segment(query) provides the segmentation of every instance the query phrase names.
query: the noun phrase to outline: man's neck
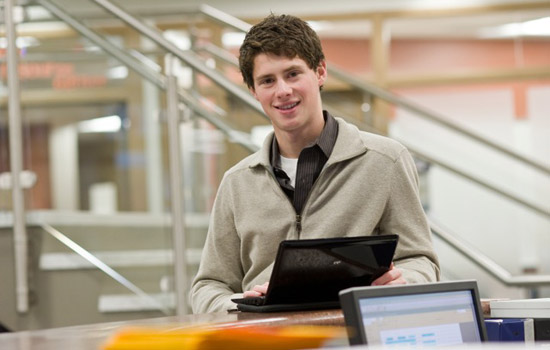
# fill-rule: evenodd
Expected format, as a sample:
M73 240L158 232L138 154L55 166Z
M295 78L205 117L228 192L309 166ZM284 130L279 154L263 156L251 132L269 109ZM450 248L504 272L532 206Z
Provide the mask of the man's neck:
M277 139L280 154L287 158L298 158L303 149L314 142L322 133L325 123L324 118L320 118L316 123L311 125L306 129L302 129L291 132L279 131L275 130L275 134Z

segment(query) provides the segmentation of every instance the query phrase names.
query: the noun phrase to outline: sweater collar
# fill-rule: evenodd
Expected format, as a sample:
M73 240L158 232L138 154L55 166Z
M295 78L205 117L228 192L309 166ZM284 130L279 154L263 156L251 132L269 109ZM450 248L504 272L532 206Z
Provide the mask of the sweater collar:
M358 128L340 118L336 117L334 118L338 124L338 134L330 156L326 165L350 159L366 152L367 148L360 136L360 132ZM271 168L271 148L274 141L274 134L272 131L265 139L260 150L251 156L250 167L262 166L269 169ZM331 116L329 112L324 111L327 117Z
M328 160L331 154L335 144L338 133L338 124L332 115L330 115L327 111L323 111L323 113L325 124L320 136L311 144L307 146L309 147L317 145L320 149L325 155ZM278 161L280 154L278 143L275 135L272 140L270 156L271 165L274 166Z

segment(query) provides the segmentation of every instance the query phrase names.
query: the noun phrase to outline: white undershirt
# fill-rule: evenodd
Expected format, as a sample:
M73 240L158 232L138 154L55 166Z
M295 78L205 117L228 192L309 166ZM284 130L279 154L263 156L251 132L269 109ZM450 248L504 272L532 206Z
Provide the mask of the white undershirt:
M288 158L281 156L280 157L281 167L282 169L287 175L290 179L292 187L295 187L296 173L298 159Z

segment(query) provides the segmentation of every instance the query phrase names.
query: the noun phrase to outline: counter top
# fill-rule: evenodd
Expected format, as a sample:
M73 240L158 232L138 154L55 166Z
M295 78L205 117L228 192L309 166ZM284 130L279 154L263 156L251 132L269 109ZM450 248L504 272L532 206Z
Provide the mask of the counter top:
M118 330L130 326L162 326L163 328L175 330L202 325L215 328L232 327L246 325L320 325L343 326L344 322L342 311L338 309L324 310L295 312L261 313L226 312L205 314L165 317L148 319L87 325L42 330L8 333L0 334L0 350L54 350L65 349L98 350L105 341Z
M198 326L202 326L218 328L248 325L306 325L345 326L342 310L338 309L292 312L260 313L226 312L166 317L118 322L105 323L77 326L0 334L0 350L54 350L65 349L98 350L105 341L119 330L125 327L132 326L163 327L163 329L174 330ZM481 300L484 317L488 317L490 313L489 300Z

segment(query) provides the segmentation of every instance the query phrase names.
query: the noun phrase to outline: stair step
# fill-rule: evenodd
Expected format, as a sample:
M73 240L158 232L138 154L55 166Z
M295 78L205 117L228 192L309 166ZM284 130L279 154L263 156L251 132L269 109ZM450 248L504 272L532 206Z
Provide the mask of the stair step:
M147 250L100 251L90 252L97 258L112 268L164 266L173 264L173 251L168 249L149 249ZM39 265L41 270L49 271L87 269L96 269L94 265L76 253L66 252L53 252L51 253L45 253L41 255ZM199 263L202 250L198 248L187 249L187 261L189 265L196 265Z
M158 308L153 301L134 294L116 294L112 295L99 295L98 310L103 313L128 312L151 311L158 311ZM172 291L168 293L159 293L149 294L152 298L162 305L169 309L175 309L175 295Z

